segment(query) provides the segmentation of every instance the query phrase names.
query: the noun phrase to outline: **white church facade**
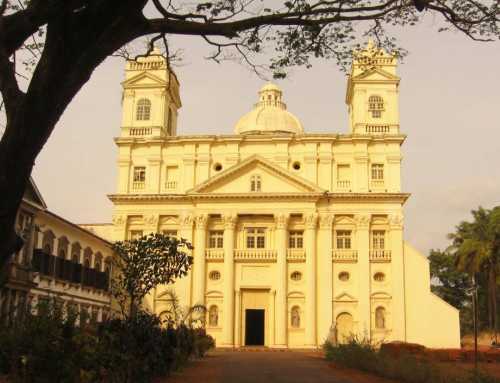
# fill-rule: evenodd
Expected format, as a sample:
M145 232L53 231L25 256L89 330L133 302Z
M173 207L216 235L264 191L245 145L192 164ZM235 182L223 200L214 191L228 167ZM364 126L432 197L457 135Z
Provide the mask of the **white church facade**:
M401 191L401 148L406 136L400 132L398 107L399 87L396 58L369 45L366 50L357 54L347 84L346 100L350 125L347 133L316 133L305 131L299 120L287 110L281 90L274 84L263 85L252 110L237 122L232 135L180 135L177 124L178 111L181 106L178 79L167 68L164 59L158 53L127 63L123 97L123 120L120 136L115 139L118 150L118 183L116 193L109 196L114 205L113 223L105 235L112 240L121 240L152 232L160 232L185 238L193 244L194 264L188 276L177 281L174 287L183 305L203 304L208 308L207 329L221 347L260 345L271 347L319 347L329 336L341 341L353 333L378 341L398 340L423 344L430 347L460 347L458 311L431 293L428 260L403 240L403 206L410 195ZM165 286L155 290L144 302L145 307L159 314L167 310L169 303L164 292L172 286Z

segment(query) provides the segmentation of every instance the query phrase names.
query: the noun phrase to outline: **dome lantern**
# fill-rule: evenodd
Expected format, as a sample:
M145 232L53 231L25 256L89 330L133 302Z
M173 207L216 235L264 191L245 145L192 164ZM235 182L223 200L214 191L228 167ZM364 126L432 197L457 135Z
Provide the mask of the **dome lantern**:
M241 117L235 127L235 134L261 134L276 133L303 134L303 129L301 123L293 114L287 111L286 105L282 100L282 91L276 84L268 83L261 88L259 92L259 100L254 106L253 110Z

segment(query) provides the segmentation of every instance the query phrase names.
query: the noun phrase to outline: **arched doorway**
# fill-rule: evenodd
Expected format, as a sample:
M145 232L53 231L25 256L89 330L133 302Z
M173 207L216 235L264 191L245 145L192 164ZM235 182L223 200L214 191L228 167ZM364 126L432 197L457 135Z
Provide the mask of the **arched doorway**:
M353 318L351 314L345 312L338 315L336 319L337 329L337 339L339 343L347 343L350 338L353 334Z

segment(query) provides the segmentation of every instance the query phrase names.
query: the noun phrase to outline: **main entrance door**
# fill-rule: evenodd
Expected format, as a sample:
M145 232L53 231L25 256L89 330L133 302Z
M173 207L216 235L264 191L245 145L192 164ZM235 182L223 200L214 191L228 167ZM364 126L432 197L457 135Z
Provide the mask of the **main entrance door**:
M245 345L264 345L264 339L265 309L245 309Z

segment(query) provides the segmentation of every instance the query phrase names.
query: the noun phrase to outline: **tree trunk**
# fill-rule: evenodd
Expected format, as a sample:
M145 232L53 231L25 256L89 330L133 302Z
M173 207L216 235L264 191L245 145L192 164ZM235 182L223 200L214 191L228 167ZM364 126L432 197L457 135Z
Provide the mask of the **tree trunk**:
M7 114L7 124L5 132L0 142L0 269L6 264L11 255L22 247L23 241L15 232L14 226L17 213L36 158L49 137L62 114L75 95L89 79L93 71L103 60L125 44L147 32L145 19L137 0L123 0L119 2L96 2L94 8L89 6L86 12L70 12L61 7L60 17L55 17L49 21L43 52L34 72L26 93L15 99L8 99L3 93ZM140 4L144 5L146 0L140 0Z

